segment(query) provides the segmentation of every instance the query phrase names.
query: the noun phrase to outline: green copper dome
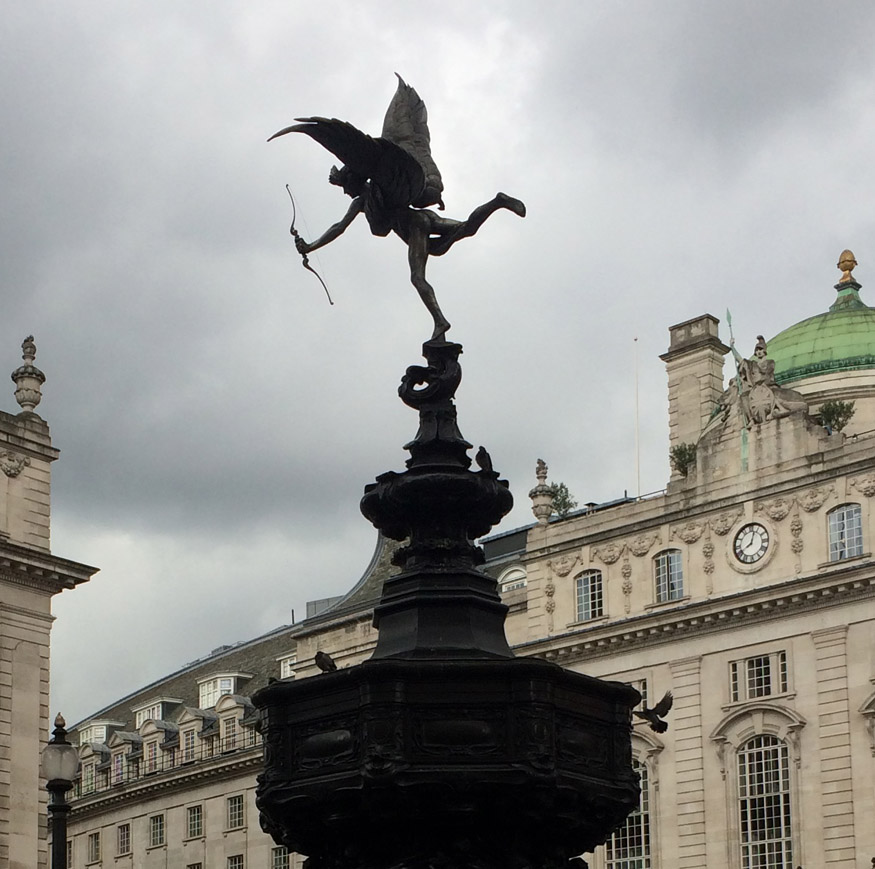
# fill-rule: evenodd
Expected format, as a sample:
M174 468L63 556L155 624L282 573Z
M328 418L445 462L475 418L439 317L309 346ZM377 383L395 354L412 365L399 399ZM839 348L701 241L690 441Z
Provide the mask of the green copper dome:
M838 297L828 312L806 319L781 332L767 343L768 355L775 363L775 378L781 384L827 373L875 367L875 309L864 304L859 297L860 284L852 279L836 286Z

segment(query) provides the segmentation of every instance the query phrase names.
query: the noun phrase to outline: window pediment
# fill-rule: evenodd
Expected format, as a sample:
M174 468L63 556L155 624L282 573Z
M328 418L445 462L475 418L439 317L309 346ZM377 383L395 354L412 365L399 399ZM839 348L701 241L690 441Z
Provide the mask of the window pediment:
M787 743L792 759L798 768L801 758L799 748L799 732L807 723L806 719L794 710L780 704L761 702L751 702L728 713L710 735L721 763L721 773L725 779L727 747L735 754L742 745L755 736L764 735L771 735Z

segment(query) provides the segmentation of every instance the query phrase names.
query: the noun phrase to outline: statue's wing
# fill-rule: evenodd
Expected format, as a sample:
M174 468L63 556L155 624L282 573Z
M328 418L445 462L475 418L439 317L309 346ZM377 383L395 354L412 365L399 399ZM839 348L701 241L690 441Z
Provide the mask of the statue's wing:
M319 117L297 118L297 123L275 133L268 141L291 132L299 132L308 135L340 159L343 164L360 177L371 181L381 205L387 208L406 207L417 203L422 198L425 187L425 174L419 162L410 154L398 145L383 138L374 139L347 122Z
M336 156L355 173L364 178L370 178L372 167L377 164L380 158L380 147L376 140L359 130L349 123L332 118L310 117L312 118L297 118L298 123L283 129L272 135L268 141L291 132L300 132L308 135Z
M431 155L426 106L413 87L409 86L397 73L398 87L385 115L381 138L398 146L413 158L421 167L425 177L425 188L418 200L412 203L415 207L425 207L436 204L444 207L441 198L443 185L440 173Z

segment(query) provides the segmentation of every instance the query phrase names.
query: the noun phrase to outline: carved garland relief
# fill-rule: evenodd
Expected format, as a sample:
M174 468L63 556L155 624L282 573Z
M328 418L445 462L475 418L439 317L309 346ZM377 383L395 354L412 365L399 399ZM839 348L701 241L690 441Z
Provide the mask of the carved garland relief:
M710 520L710 524L713 531L720 536L725 536L732 528L736 522L743 514L742 510L724 512L717 517Z
M17 477L25 467L30 466L30 458L26 456L22 456L11 451L7 450L0 453L0 467L7 477Z
M770 501L757 503L754 508L755 512L763 512L770 518L775 521L781 521L787 516L792 508L793 503L793 499L777 498Z
M704 526L702 523L691 521L682 526L677 526L671 529L670 539L679 538L685 543L692 544L696 542L701 536L704 530Z
M872 497L875 493L875 474L869 473L859 477L853 478L849 481L850 485L860 493L867 497Z
M597 557L604 563L609 565L614 563L619 559L624 547L613 543L607 543L605 545L593 548L592 552L593 556Z
M627 544L630 551L637 557L644 557L655 543L661 543L661 536L657 533L650 535L639 535Z
M811 513L817 511L824 503L830 495L835 493L834 487L830 485L825 487L814 487L797 498L799 505L807 512Z

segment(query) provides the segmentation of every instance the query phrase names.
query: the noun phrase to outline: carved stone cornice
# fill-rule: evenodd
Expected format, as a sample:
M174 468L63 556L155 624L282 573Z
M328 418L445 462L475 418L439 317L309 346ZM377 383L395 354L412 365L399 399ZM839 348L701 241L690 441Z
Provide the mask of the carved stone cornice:
M847 566L828 575L817 574L788 581L779 585L763 587L722 597L686 603L681 607L635 616L615 622L580 629L556 636L515 646L517 654L532 655L559 662L566 666L571 662L614 654L618 651L662 645L673 642L682 635L703 633L737 628L742 625L769 621L792 613L809 611L854 601L875 598L875 575L859 575L870 569L869 565L852 567Z
M57 593L66 588L72 588L81 583L88 581L99 569L57 557L50 553L14 544L4 539L0 543L0 581L17 584L30 588Z
M70 801L77 821L101 814L110 807L128 803L139 803L145 798L152 797L162 793L170 793L191 788L193 783L204 780L212 782L236 777L262 767L263 763L263 746L260 744L229 755L223 755L212 759L213 762L204 762L142 777Z

